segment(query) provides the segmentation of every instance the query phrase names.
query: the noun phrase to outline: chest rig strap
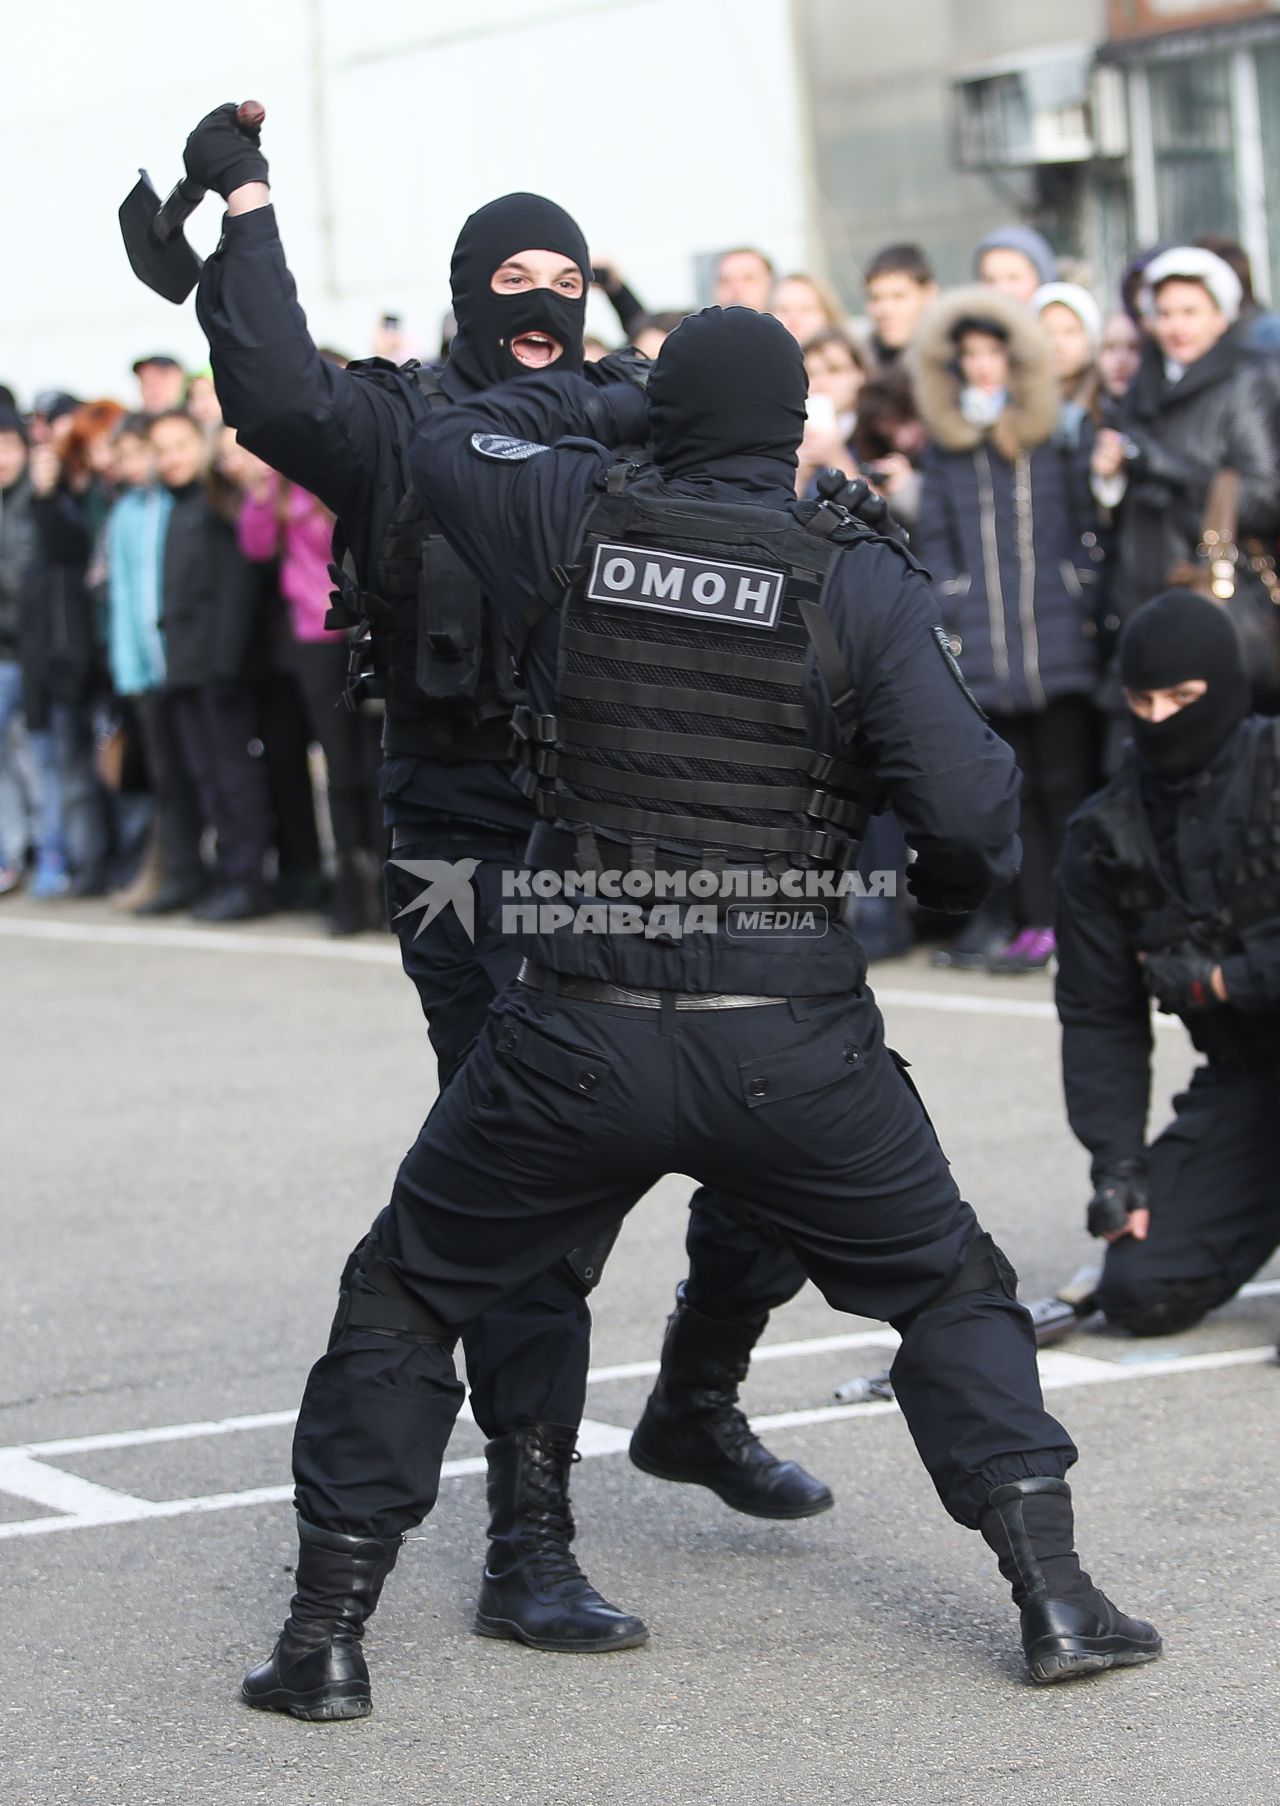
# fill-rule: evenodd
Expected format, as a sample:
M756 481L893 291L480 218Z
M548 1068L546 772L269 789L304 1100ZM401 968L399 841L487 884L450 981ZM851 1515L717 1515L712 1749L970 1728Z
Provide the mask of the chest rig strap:
M1136 947L1151 952L1189 940L1222 957L1239 950L1243 933L1262 922L1280 918L1280 724L1278 720L1256 741L1247 809L1238 848L1226 850L1233 874L1215 911L1196 911L1177 891L1160 867L1138 789L1137 773L1133 771L1091 811L1086 855L1104 874Z
M520 692L510 652L494 626L475 577L440 532L404 478L402 496L378 547L378 589L360 588L348 553L332 571L338 589L326 625L346 627L353 635L347 699L376 694L386 699L384 749L388 757L410 757L445 763L465 761L506 762L511 755L509 717ZM436 370L409 364L398 374L410 376L431 413L451 404Z

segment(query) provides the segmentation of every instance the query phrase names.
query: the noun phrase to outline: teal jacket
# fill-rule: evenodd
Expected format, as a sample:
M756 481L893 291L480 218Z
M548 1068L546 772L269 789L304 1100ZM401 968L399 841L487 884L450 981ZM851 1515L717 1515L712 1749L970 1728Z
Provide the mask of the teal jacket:
M165 539L174 499L164 487L152 486L128 490L115 502L107 523L107 549L110 663L114 689L119 696L137 694L160 686L165 680L164 644L158 622L162 597L162 574Z

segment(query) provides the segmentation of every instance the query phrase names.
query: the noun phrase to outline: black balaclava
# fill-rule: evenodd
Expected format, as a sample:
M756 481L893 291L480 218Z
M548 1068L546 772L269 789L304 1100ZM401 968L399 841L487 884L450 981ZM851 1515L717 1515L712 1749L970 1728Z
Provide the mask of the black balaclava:
M1167 590L1145 604L1130 618L1121 637L1119 653L1121 683L1129 690L1169 689L1195 678L1207 682L1206 694L1160 723L1134 718L1130 722L1141 761L1156 776L1175 781L1188 778L1205 767L1250 712L1251 697L1236 632L1224 608L1193 591Z
M794 337L775 318L742 307L710 307L685 319L663 343L646 389L655 463L670 475L693 473L726 458L761 458L780 461L794 470L805 423L806 375L802 352Z
M571 216L556 204L535 194L517 193L496 199L468 217L456 242L451 269L452 300L458 326L449 351L449 366L475 388L482 389L531 373L509 350L510 341L522 333L541 330L558 340L564 351L547 369L580 372L583 366L583 340L590 275L589 253L582 232ZM501 295L490 288L493 275L506 260L524 250L546 250L560 254L577 265L583 276L583 296L573 300L546 287Z

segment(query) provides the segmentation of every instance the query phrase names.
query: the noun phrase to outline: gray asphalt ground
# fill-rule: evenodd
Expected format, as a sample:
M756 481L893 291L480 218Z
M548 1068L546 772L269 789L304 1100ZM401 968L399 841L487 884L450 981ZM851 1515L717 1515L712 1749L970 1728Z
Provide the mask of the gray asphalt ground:
M1167 1345L1083 1332L1068 1345L1051 1397L1082 1449L1075 1477L1082 1554L1123 1605L1154 1618L1167 1638L1161 1664L1044 1691L1023 1679L1015 1616L985 1548L940 1511L895 1410L872 1408L770 1431L771 1443L833 1484L837 1509L805 1524L772 1526L735 1516L707 1494L646 1479L618 1451L585 1461L574 1475L582 1557L597 1585L651 1624L649 1647L609 1657L546 1656L474 1637L467 1628L483 1551L483 1479L450 1477L422 1538L408 1544L369 1636L376 1712L356 1725L310 1726L245 1710L236 1698L242 1668L268 1651L287 1604L294 1544L289 1504L277 1500L46 1531L65 1511L2 1490L19 1469L0 1452L0 1798L6 1806L333 1803L337 1806L765 1802L915 1806L1061 1798L1255 1806L1274 1799L1280 1540L1279 1371L1260 1358L1219 1365L1187 1358L1266 1348L1280 1329L1280 1295L1261 1292ZM0 1443L4 1448L290 1411L327 1329L340 1263L374 1213L433 1093L418 1005L382 938L332 948L307 921L146 936L106 907L15 901L0 906L0 1166L4 1235ZM950 977L911 961L878 971L893 1041L911 1059L961 1183L1019 1267L1027 1294L1048 1290L1091 1253L1081 1227L1086 1165L1061 1116L1047 981ZM92 1521L94 1499L188 1500L287 1483L288 1427L281 1425L46 1454L35 1469L112 1489L61 1501ZM687 1184L670 1179L631 1218L596 1301L596 1366L653 1360L681 1262ZM815 1349L756 1363L746 1400L757 1417L822 1410L842 1379L887 1364L879 1349ZM836 1316L810 1288L769 1326L770 1345L875 1329ZM593 1384L587 1410L596 1423L629 1428L648 1389L643 1375ZM1178 1030L1158 1035L1159 1107L1190 1069ZM450 1455L479 1454L475 1428L461 1425Z

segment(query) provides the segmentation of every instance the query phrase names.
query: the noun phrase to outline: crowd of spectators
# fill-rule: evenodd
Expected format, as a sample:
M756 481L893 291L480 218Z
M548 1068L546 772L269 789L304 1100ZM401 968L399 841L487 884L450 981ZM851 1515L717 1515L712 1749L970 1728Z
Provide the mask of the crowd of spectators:
M735 246L717 259L713 301L774 312L802 346L811 389L796 483L801 497L833 466L879 490L933 580L950 644L970 691L1017 755L1023 778L1023 870L1016 885L934 951L937 964L1013 973L1041 968L1053 957L1053 875L1067 818L1119 758L1125 714L1112 660L1119 626L1142 601L1175 580L1197 584L1214 550L1206 515L1230 488L1231 521L1213 523L1234 562L1227 602L1243 621L1250 582L1270 601L1280 509L1280 320L1258 306L1241 246L1220 237L1136 257L1117 297L1097 295L1030 225L993 230L975 248L971 282L943 293L918 245L888 245L866 264L861 295L841 298L816 274L777 271L761 249ZM41 391L25 410L0 386L0 895L24 887L36 899L107 896L135 914L233 922L282 909L326 910L334 933L355 933L382 920L376 877L384 845L376 793L378 705L342 706L347 648L325 628L332 519L320 503L249 455L223 426L212 376L155 353L138 359L128 402ZM593 271L631 344L653 357L682 312L646 310L612 264ZM860 929L874 958L905 952L916 930L898 887L860 902ZM891 818L874 821L863 869L899 873L907 851ZM1258 700L1278 706L1271 621L1251 615ZM373 349L398 360L406 350L398 316L383 315Z

